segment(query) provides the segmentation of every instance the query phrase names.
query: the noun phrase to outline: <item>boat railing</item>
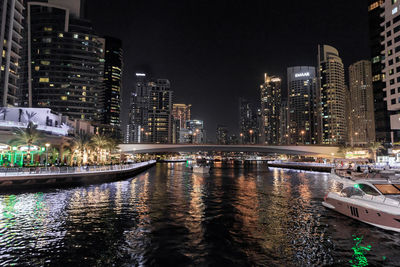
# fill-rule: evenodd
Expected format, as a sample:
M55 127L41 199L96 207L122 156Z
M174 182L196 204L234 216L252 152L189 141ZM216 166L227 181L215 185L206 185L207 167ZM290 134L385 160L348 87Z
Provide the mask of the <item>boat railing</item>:
M400 207L400 201L390 198L385 197L387 196L382 195L376 196L364 193L364 194L361 195L361 198L368 200L374 201L378 201L383 203L386 204Z
M115 165L100 166L96 165L90 166L80 166L76 167L62 166L40 167L11 168L0 168L0 178L2 177L9 176L44 175L76 173L90 173L97 172L116 171L127 170L142 167L153 163L156 161L152 160L151 161L135 163L131 164Z

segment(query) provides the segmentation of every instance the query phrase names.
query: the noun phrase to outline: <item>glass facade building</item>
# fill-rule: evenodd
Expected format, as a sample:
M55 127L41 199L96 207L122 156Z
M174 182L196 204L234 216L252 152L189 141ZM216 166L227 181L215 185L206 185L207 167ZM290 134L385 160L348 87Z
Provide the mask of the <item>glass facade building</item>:
M18 106L18 101L19 91L18 84L20 63L22 49L24 10L24 0L4 0L0 2L0 53L1 51L0 60L0 106L6 107L11 106Z
M280 115L281 99L281 78L274 76L270 76L266 73L264 76L264 82L261 86L261 107L262 117L261 138L262 143L272 145L278 145L280 141Z
M390 134L390 126L389 113L387 107L387 103L385 99L385 94L384 89L386 85L384 81L384 76L383 71L384 67L384 63L383 63L385 56L382 52L385 48L385 44L383 42L384 37L381 34L385 32L385 27L384 22L385 18L380 15L385 11L382 5L385 1L383 0L368 0L368 15L370 48L372 68L372 81L374 100L374 110L376 135L376 139L381 142L386 143L390 142L391 139Z
M104 52L104 73L103 90L104 88L103 99L104 107L102 113L102 126L100 127L103 132L104 133L112 136L121 137L120 120L121 98L122 73L123 65L122 56L123 52L122 47L122 41L118 39L109 36L103 38L104 46L103 50Z
M297 67L291 67L287 69L288 94L289 122L288 129L290 144L317 144L319 139L318 136L318 121L314 112L317 105L316 90L317 89L316 82L316 72L315 67L303 66L299 66Z
M25 55L27 59L22 69L24 75L21 86L21 105L32 107L51 108L54 112L59 112L73 119L87 120L101 123L102 113L104 105L103 73L104 69L103 44L95 34L90 22L79 17L77 13L79 1L65 2L64 6L62 1L43 1L41 2L27 2L27 10ZM68 5L76 2L76 9Z
M344 66L338 52L334 47L326 45L318 45L318 88L319 96L316 97L321 100L320 101L321 120L322 144L331 145L345 144L347 140L346 100L347 95L345 83L344 70Z

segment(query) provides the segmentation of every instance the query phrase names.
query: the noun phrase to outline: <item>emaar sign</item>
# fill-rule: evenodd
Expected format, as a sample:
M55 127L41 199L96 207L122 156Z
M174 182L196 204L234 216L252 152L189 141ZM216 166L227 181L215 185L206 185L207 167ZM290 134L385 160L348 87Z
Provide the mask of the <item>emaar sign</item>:
M310 72L305 72L301 73L297 73L295 74L295 78L304 77L309 77L310 76Z

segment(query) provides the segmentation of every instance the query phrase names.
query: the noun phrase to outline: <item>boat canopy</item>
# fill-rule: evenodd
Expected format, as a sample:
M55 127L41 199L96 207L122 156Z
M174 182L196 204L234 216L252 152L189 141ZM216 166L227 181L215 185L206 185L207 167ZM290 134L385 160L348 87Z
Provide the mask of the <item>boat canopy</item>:
M390 184L374 184L375 187L384 195L400 195L400 185Z

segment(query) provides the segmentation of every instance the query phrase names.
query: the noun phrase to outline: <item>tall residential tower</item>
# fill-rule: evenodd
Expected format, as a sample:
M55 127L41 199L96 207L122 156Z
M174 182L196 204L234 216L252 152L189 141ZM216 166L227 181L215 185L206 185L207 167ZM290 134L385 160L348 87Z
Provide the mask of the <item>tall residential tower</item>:
M349 131L349 141L355 145L365 145L375 141L375 130L374 107L374 98L372 84L371 61L363 60L353 64L349 67L350 97L350 119L351 123Z
M330 144L334 145L341 144L345 144L347 137L346 106L346 90L344 72L344 66L338 52L334 47L326 45L318 45L318 82L317 97L320 101L322 140L322 144Z
M297 67L291 67L287 69L288 94L289 116L289 135L291 144L317 144L319 139L318 132L318 128L319 124L316 115L314 111L317 105L316 90L316 72L315 67L303 66L299 66Z
M261 86L261 105L262 119L263 123L261 131L261 137L262 143L266 144L275 145L279 144L280 140L280 118L281 96L281 78L274 76L270 76L265 73L264 76L264 82Z
M19 90L18 85L20 61L22 49L23 27L24 0L4 0L0 2L0 50L2 53L0 57L0 106L6 107L8 106L12 107L18 105Z
M25 59L21 70L24 74L21 85L21 105L31 107L51 108L54 112L59 112L73 119L87 120L93 122L101 122L101 114L104 106L103 99L103 78L104 64L102 43L96 35L90 22L81 17L81 1L77 0L66 1L58 0L48 0L44 1L28 1L27 6L25 53Z

